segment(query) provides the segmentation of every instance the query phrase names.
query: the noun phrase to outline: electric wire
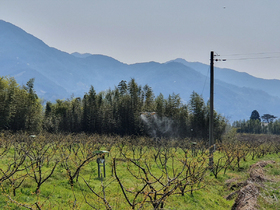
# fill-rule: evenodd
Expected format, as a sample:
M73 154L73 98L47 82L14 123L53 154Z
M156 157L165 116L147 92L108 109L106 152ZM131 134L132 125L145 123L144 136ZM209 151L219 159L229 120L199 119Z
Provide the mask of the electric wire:
M256 53L245 53L235 54L223 55L221 56L228 58L225 60L248 60L269 59L280 58L280 52L258 52Z
M273 52L263 52L249 53L241 53L227 54L222 56L238 56L243 55L241 56L246 55L255 55L270 54L280 54L280 50L279 52L277 51Z
M280 56L267 56L265 57L250 57L236 58L228 58L225 60L254 60L269 59L280 58Z
M202 91L201 96L203 95L206 83L206 81L207 81L210 70L210 66L209 65L207 73L203 87Z
M220 56L226 58L224 59L217 59L214 61L220 61L243 60L252 60L265 59L269 59L280 58L280 53L280 52L266 52L248 53L231 54L227 55L221 55L216 52L215 51L215 56ZM206 84L206 82L209 76L208 77L210 70L210 65L208 68L207 75L205 79L205 80L202 91L201 95L203 95ZM230 57L232 58L227 58ZM278 53L279 55L277 55Z

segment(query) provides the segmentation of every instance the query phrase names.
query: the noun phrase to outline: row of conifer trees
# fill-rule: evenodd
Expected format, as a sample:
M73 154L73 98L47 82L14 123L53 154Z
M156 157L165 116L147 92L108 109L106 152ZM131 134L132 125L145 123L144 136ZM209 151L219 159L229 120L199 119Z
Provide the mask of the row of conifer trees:
M133 78L128 82L122 81L112 90L104 91L97 93L92 85L89 91L82 98L78 97L65 100L57 99L55 103L47 102L44 106L39 98L38 98L34 89L34 79L29 80L25 86L21 87L17 84L14 78L1 77L0 82L0 112L1 116L0 125L0 130L25 131L36 133L44 130L53 133L77 133L81 132L92 133L118 135L146 135L156 137L177 137L184 138L188 137L208 139L209 106L205 104L203 98L194 92L190 95L190 100L188 104L183 104L179 95L175 94L170 95L166 98L161 94L155 96L152 90L148 85L142 86L138 85ZM214 117L215 129L214 134L216 139L220 138L226 127L226 119L215 112Z

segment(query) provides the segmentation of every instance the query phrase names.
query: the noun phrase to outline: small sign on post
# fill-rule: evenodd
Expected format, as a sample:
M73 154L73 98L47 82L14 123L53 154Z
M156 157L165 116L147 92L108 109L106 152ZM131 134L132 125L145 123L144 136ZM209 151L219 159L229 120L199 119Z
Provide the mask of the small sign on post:
M192 142L191 144L192 156L196 156L197 155L196 152L196 148L197 142Z
M101 176L101 167L103 167L103 171L104 177L106 177L105 162L105 155L104 157L98 158L97 157L98 171L98 177L100 180Z
M98 172L98 178L101 179L101 167L103 167L103 172L104 176L102 177L106 177L106 173L105 162L105 154L110 152L106 151L96 151L93 153L96 153L100 155L100 156L101 157L97 158Z

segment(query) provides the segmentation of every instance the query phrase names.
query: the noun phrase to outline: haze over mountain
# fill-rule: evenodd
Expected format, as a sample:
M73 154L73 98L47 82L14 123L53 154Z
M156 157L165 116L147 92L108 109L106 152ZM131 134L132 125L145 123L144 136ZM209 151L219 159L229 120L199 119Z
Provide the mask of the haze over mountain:
M275 79L265 79L257 78L248 74L249 73L235 71L235 70L225 68L221 68L215 67L215 78L223 81L227 83L235 85L239 87L246 87L263 90L272 95L280 97L280 93L279 91L280 87L280 83L279 80ZM210 69L209 65L204 64L197 62L187 62L186 60L179 58L175 59L170 62L178 62L190 67L201 73L206 76L209 75L209 69Z
M55 101L57 99L64 99L69 98L73 93L75 97L82 97L89 89L92 84L97 92L116 87L121 80L129 81L131 78L135 78L136 82L143 86L147 84L151 87L156 95L162 92L166 98L171 93L179 94L182 99L186 104L189 101L191 93L194 91L202 95L207 103L209 95L209 76L208 72L209 66L201 63L192 63L182 59L177 59L164 63L151 62L143 63L138 63L129 65L116 60L107 56L75 53L69 54L48 46L42 41L21 29L0 19L0 75L3 76L9 75L14 77L20 85L24 84L31 78L35 78L35 89L39 97L45 100ZM256 109L261 115L269 113L280 117L280 93L277 91L280 87L280 80L267 80L254 77L246 73L242 73L229 69L225 69L215 68L215 109L230 120L249 119L251 112Z

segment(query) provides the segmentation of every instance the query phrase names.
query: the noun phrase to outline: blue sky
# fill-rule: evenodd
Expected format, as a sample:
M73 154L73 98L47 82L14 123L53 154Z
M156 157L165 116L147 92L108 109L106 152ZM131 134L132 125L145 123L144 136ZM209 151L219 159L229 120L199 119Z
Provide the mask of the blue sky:
M132 63L153 61L162 62L177 58L183 58L189 61L197 61L208 64L211 49L219 54L221 58L227 58L227 62L216 62L216 66L224 68L230 68L243 72L247 72L253 76L270 79L280 79L280 1L270 0L266 1L262 0L139 0L51 0L44 1L25 0L0 0L0 19L15 24L43 41L50 46L69 53L76 52L108 55L124 63Z

